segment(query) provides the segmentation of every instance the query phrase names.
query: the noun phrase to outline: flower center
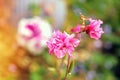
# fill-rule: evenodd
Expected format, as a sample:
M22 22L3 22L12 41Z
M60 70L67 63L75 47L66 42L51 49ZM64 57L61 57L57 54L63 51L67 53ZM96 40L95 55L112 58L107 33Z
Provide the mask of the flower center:
M41 34L41 30L39 28L37 24L29 24L27 25L27 29L29 29L32 33L32 35L28 38L31 39L37 37L39 37L40 39Z

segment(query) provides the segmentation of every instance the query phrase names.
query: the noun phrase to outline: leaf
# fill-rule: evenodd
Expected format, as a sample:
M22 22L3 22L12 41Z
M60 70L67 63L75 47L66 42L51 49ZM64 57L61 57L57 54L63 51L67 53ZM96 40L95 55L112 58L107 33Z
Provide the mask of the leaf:
M68 72L69 74L71 72L74 66L74 61L71 61Z

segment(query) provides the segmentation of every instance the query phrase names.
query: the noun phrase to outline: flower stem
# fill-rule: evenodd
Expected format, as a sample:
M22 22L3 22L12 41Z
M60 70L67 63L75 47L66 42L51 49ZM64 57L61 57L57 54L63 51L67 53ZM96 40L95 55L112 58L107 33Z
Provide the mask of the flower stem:
M68 61L67 66L66 73L64 79L65 80L67 79L67 75L69 74L69 70L70 62L70 56L68 56L68 60L67 63Z

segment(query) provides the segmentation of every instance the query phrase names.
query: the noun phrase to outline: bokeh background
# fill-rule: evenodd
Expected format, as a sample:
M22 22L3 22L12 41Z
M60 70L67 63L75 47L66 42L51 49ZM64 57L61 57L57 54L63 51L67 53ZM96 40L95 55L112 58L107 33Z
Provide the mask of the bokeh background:
M19 46L16 41L16 37L18 22L23 18L29 18L34 16L38 16L41 17L46 20L51 24L53 29L61 29L62 31L66 31L70 34L70 29L78 24L80 16L80 12L86 16L103 20L104 24L102 26L104 30L104 34L100 40L96 40L90 39L87 35L83 34L82 35L81 41L80 45L73 54L74 54L74 66L72 71L68 78L68 80L120 80L120 1L118 0L0 0L0 80L62 80L65 74L66 63L66 59L61 59L61 60L56 58L56 57L49 55L47 47L42 51L40 55L34 55L34 54ZM62 68L58 67L60 66L61 62L63 63Z

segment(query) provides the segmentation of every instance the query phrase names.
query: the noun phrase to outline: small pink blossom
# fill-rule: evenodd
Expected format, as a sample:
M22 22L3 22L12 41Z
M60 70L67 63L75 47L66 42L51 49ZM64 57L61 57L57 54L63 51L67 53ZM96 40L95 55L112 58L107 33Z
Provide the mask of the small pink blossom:
M81 25L78 24L76 27L71 29L71 32L75 33L79 33L80 31Z
M86 33L89 34L90 37L95 39L98 40L104 32L102 28L100 28L101 24L102 24L104 23L100 20L96 20L90 19L89 18L90 24L86 26Z
M72 52L73 52L75 47L77 47L80 41L78 39L74 38L74 34L70 35L65 32L63 33L59 31L55 31L53 34L53 36L47 43L49 49L49 53L51 54L55 54L54 55L58 57L56 58L63 58L68 52L68 55L72 57Z

